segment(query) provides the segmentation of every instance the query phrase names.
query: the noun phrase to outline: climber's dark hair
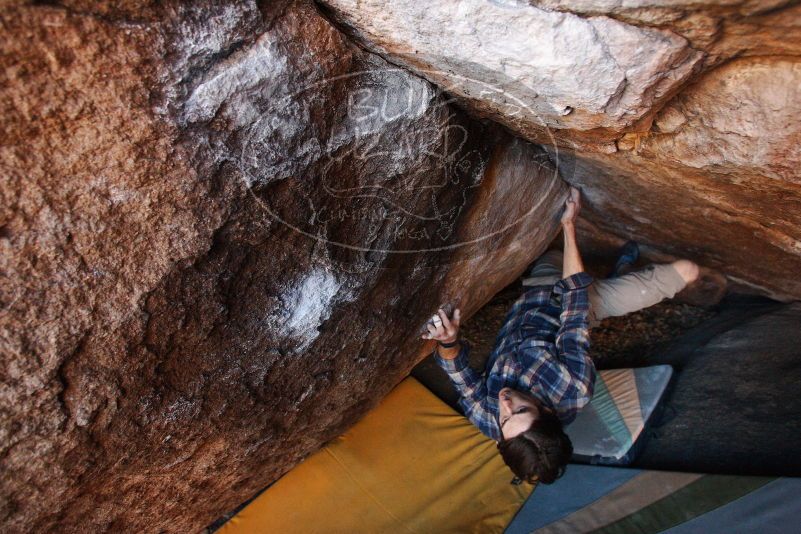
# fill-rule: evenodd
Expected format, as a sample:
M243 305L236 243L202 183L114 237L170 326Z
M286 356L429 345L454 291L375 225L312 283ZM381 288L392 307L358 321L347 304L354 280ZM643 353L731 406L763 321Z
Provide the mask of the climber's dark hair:
M533 483L537 481L546 484L552 483L564 474L566 466L572 455L573 448L569 438L565 433L559 419L552 413L541 411L538 417L527 430L508 440L503 440L498 443L498 449L504 461L510 468L518 479Z

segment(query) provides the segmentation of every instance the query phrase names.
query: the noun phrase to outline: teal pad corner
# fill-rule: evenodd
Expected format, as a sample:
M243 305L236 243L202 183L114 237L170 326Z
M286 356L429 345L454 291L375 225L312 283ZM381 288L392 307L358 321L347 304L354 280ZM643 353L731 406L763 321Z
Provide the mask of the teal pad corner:
M601 464L624 465L634 460L631 452L663 398L673 373L673 368L667 364L641 368L599 371L596 381L594 398L565 429L573 444L575 461Z

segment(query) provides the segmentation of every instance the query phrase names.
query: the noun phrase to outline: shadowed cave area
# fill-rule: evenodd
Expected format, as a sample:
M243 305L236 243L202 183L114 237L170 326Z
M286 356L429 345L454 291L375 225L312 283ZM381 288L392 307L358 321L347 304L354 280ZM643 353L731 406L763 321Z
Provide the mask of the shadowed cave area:
M581 190L581 208L575 228L586 271L598 280L609 276L626 241L639 243L635 269L685 258L700 266L700 278L674 297L635 313L606 319L589 330L590 356L598 371L669 365L673 375L625 466L605 468L577 455L562 486L595 480L568 493L594 495L606 473L619 482L637 472L650 482L653 510L605 518L607 531L626 532L657 507L664 514L653 531L702 525L698 502L722 509L800 476L801 306L801 4L790 0L722 2L491 1L213 0L152 2L60 0L7 3L1 17L3 139L0 149L0 274L0 529L4 532L127 532L276 531L243 523L283 488L348 443L372 459L356 438L366 427L392 431L378 415L407 395L420 395L422 440L458 427L465 448L449 463L459 473L458 485L426 462L449 453L435 448L377 456L391 468L410 458L432 480L407 494L442 491L437 507L410 506L392 528L360 527L364 531L530 531L541 505L556 514L551 487L513 484L491 441L468 423L453 384L432 357L436 342L420 339L437 308L461 309L461 338L471 344L470 365L480 373L532 266L547 249L562 246L560 221L572 186ZM594 530L581 514L565 514L553 529ZM472 502L488 503L486 515L451 524ZM333 508L337 516L369 516L352 503ZM426 427L429 407L447 425ZM696 498L701 488L722 488L714 498ZM376 488L393 488L389 474Z

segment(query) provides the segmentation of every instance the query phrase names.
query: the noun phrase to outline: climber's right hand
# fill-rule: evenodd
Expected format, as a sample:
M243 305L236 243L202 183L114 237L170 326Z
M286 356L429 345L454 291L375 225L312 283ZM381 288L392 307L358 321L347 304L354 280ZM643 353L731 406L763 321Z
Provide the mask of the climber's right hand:
M574 223L579 213L581 207L580 194L580 190L571 186L568 198L566 199L564 211L560 221L562 225Z

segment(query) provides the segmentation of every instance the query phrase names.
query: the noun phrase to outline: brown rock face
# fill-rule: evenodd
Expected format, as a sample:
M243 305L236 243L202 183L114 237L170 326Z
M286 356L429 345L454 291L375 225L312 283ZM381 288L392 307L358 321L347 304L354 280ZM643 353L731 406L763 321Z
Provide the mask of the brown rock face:
M2 136L0 202L0 348L0 531L195 531L266 485L370 409L428 350L414 334L439 304L459 304L468 317L526 266L554 235L565 189L550 160L585 191L588 223L605 235L638 239L657 255L690 257L764 293L787 299L801 297L801 142L800 6L792 2L727 1L711 7L689 2L546 1L525 3L448 2L327 2L337 20L377 52L418 72L419 77L355 46L308 2L71 2L55 6L9 6L0 17ZM453 106L453 96L476 114L495 119L526 139L548 145L547 152Z
M615 154L561 153L566 178L582 187L592 207L591 219L608 232L634 237L673 256L690 256L726 273L733 281L751 285L780 299L801 297L801 221L801 125L796 116L801 110L801 61L749 58L730 62L697 80L658 114L652 131L641 137L631 137L629 146Z
M780 299L801 298L801 173L801 78L801 6L794 2L733 0L718 3L585 0L573 1L551 0L503 3L478 1L421 3L401 0L384 9L374 1L326 0L335 18L367 46L442 85L474 112L494 118L525 138L547 145L564 178L584 189L588 207L586 215L594 226L623 239L635 238L661 256L684 256L725 273L732 281Z
M565 188L543 150L466 116L429 83L353 46L306 2L134 6L122 2L102 7L74 1L69 7L19 6L2 13L2 201L2 359L0 363L0 531L196 531L259 490L324 442L350 426L407 373L425 349L414 333L441 302L459 302L468 316L517 275L554 235Z

